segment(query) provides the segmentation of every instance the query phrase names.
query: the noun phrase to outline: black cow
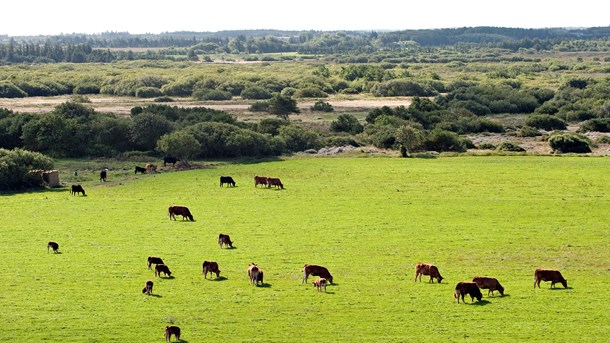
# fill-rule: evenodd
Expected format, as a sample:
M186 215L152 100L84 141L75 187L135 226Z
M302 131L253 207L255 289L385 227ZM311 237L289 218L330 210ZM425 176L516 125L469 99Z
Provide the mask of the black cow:
M175 163L177 163L177 159L175 157L169 156L165 156L163 160L163 166L165 167L167 163L171 163L175 168Z
M175 335L176 340L179 341L180 340L181 332L180 328L176 326L166 326L165 331L165 337L167 342L169 342L171 340L171 336L172 334Z
M216 274L218 278L221 271L219 270L218 263L216 262L208 261L204 261L202 265L202 271L204 275L204 278L207 278L207 273L209 272L211 276L213 272Z
M142 289L142 293L144 293L148 295L150 295L152 294L153 286L153 281L150 281L150 280L145 283L145 287Z
M235 187L235 182L232 178L231 176L221 176L220 179L220 187L223 187L224 184L226 184L229 186Z
M155 266L155 276L161 277L161 273L163 273L167 276L171 277L171 271L170 271L168 266L163 264L159 264Z
M72 185L71 188L71 194L73 195L77 195L75 194L80 193L83 195L81 196L86 196L85 192L81 185L77 184L78 185Z
M153 264L157 265L160 264L164 264L163 260L159 257L149 256L147 260L148 264L148 269L151 269L151 265Z
M476 282L460 282L455 286L454 297L459 305L460 296L464 304L464 297L467 293L471 298L471 302L473 302L475 297L480 302L482 298L482 294Z
M316 265L305 264L303 269L304 275L302 280L302 284L303 283L307 282L308 275L317 276L327 279L332 285L333 281L333 278L328 269L322 266Z
M185 217L189 219L190 221L194 221L194 219L190 211L187 207L181 206L170 206L168 209L170 220L172 219L176 220L175 216L177 215L181 215L183 219L183 221Z
M135 170L134 174L140 173L142 174L146 173L146 168L137 166L135 166Z
M49 253L49 248L50 248L55 252L53 253L58 253L59 245L58 243L51 241L49 243L48 241L47 249Z
M221 233L220 235L219 233L218 243L221 249L222 249L223 245L233 248L232 242L229 235L226 235Z
M107 173L108 169L102 169L100 172L100 181L101 181L105 182L107 177Z

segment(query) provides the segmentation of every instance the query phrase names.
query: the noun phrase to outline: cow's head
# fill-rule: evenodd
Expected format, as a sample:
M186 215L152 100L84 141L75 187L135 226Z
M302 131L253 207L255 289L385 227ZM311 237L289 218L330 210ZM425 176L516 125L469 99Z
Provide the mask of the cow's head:
M564 279L563 281L560 281L564 288L568 288L567 284L567 280Z
M496 289L497 289L499 293L503 296L504 294L504 288L500 285L498 284Z

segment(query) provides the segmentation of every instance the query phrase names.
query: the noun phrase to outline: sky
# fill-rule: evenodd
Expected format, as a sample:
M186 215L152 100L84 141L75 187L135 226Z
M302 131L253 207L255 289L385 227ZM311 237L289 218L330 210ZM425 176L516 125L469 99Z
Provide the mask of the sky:
M320 0L294 1L210 0L167 0L163 1L119 0L85 1L81 0L32 0L28 1L5 1L1 6L0 35L19 36L81 33L126 32L133 34L182 31L211 32L226 30L252 30L261 29L329 31L334 30L360 30L373 31L487 26L521 28L584 27L610 26L609 6L602 0L559 1L537 0L506 0L502 1L460 0L413 1L407 0L344 1Z

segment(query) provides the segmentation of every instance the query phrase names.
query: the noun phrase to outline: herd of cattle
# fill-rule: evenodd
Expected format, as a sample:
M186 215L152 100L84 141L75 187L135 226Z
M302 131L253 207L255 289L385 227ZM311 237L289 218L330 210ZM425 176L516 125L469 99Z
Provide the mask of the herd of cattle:
M481 289L488 289L488 296L494 296L494 292L498 291L500 295L504 296L504 288L496 278L476 276L469 282L460 282L455 286L454 296L458 304L468 294L473 302L482 300ZM309 275L318 277L311 283L319 292L326 291L327 285L333 283L333 277L327 268L319 265L305 264L302 269L303 273L302 283L307 283ZM540 288L540 281L551 282L550 288L554 288L556 283L560 283L567 289L567 282L558 270L536 269L534 273L534 287ZM444 279L436 266L425 263L417 263L415 270L415 282L424 275L430 277L429 283L433 283L435 278L439 284ZM154 265L154 277L171 277L171 271L161 257L149 256L147 260L148 270ZM247 275L251 285L264 285L263 280L264 274L262 269L255 263L249 263L247 270ZM172 205L168 209L169 218L176 220L176 215L182 216L182 220L195 221L188 207ZM254 176L254 186L278 187L283 190L283 185L279 178ZM202 264L202 272L206 280L209 272L211 279L215 273L217 278L221 277L218 262L205 260ZM181 329L176 326L165 326L165 339L170 342L172 334L180 341ZM221 248L233 248L233 243L229 235L220 233L218 237L218 244ZM235 187L236 183L231 176L220 176L220 187L226 186ZM156 172L157 166L149 164L144 168L136 166L135 173L147 173ZM153 280L147 280L142 290L142 294L153 295ZM79 185L72 185L71 194L75 195L79 193L86 197L84 189ZM54 253L59 253L59 243L49 241L47 247L48 252L52 249ZM100 181L106 181L108 169L100 171ZM164 166L168 163L176 163L175 159L165 157Z

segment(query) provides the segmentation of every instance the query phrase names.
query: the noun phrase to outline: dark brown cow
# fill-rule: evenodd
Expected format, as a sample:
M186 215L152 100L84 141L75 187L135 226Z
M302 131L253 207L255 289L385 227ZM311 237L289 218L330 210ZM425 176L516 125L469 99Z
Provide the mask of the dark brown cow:
M163 273L167 276L171 277L171 273L167 265L163 264L159 264L155 266L155 276L161 277L161 273Z
M190 211L187 207L183 206L170 206L168 209L170 220L172 219L176 220L175 216L177 215L181 215L183 220L184 220L185 217L189 219L190 221L194 221L194 219Z
M229 235L226 235L221 233L219 234L218 243L219 245L222 250L223 245L233 248L232 242Z
M135 166L135 169L134 174L140 173L142 174L146 173L146 168L141 167L137 166Z
M71 194L73 195L77 195L75 194L80 193L83 195L81 196L86 196L85 192L81 185L77 184L78 185L72 185L71 188Z
M171 336L174 335L177 341L180 340L181 332L180 328L176 326L166 326L165 329L165 337L167 342L169 342L171 340Z
M316 276L318 276L327 279L332 285L333 281L333 278L328 269L322 266L316 265L305 264L303 270L304 274L303 278L302 283L306 283L309 275Z
M537 269L534 276L534 289L537 285L540 289L540 281L550 281L551 283L550 288L554 288L555 283L561 283L567 289L567 280L563 278L563 277L559 271L555 270Z
M504 289L496 278L490 277L485 277L475 276L472 281L475 282L480 289L488 289L488 296L492 295L493 297L493 293L496 289L503 297L504 293Z
M315 287L320 291L321 291L323 287L326 293L327 281L325 278L318 278L311 284Z
M263 283L264 278L264 274L263 270L259 268L258 271L258 273L256 277L256 286L259 286L259 281L261 286L264 285L264 281Z
M433 279L436 278L440 284L443 278L440 274L437 267L433 265L425 263L417 263L416 268L416 272L415 281L417 281L418 276L421 283L421 276L424 275L429 275L431 279L428 281L433 283Z
M256 176L254 177L255 187L259 185L259 184L262 185L266 186L267 184L267 179L269 178L260 176Z
M258 274L260 270L257 265L258 264L252 263L250 263L248 268L247 271L249 279L252 285L259 282L257 282L258 276Z
M50 248L55 252L53 253L58 253L59 245L58 243L51 241L49 242L48 243L47 247L48 253Z
M102 169L100 172L100 181L101 181L105 182L107 178L107 173L108 169L106 168L107 169Z
M148 280L145 284L145 286L142 290L142 293L149 295L153 294L152 293L153 287L153 281Z
M466 294L470 295L472 303L476 297L479 302L483 298L479 288L475 282L460 282L455 286L454 297L457 299L458 305L460 297L465 304L464 297Z
M226 185L229 186L235 187L235 182L231 176L221 176L220 179L220 187L223 187L224 184L228 184Z
M174 167L177 162L177 158L170 156L165 156L163 160L163 166L165 167L167 163L171 163L173 166Z
M204 278L208 279L207 278L208 271L210 274L212 278L212 273L215 273L217 277L218 278L221 271L219 270L218 263L216 262L208 261L204 261L202 265L202 271L204 275Z
M149 256L147 260L148 264L148 269L151 269L151 265L154 264L158 265L159 264L164 264L163 260L159 257Z
M267 187L269 188L272 186L276 187L280 187L282 189L284 188L282 183L279 178L267 178Z

